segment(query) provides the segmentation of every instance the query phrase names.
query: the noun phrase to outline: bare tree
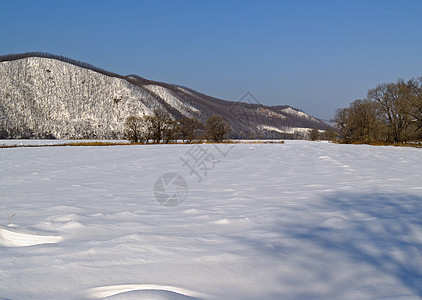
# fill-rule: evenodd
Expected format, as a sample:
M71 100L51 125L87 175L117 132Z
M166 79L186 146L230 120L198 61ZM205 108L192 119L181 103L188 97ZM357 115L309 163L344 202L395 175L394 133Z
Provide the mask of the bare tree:
M379 84L375 89L368 90L367 99L375 102L380 105L380 110L385 115L389 130L388 139L394 142L406 141L408 137L406 133L408 127L411 123L410 117L406 110L407 103L406 98L409 90L403 80L400 80L396 83Z
M340 139L347 143L352 142L352 128L350 118L350 109L348 108L340 108L342 109L337 109L335 114L334 121L335 122L338 129L338 135Z
M379 84L376 88L368 90L367 99L363 100L357 100L351 103L349 107L337 110L335 118L339 132L339 136L346 142L369 142L374 140L378 140L394 142L403 142L422 139L422 78L413 78L407 82L400 79L396 82Z
M191 118L183 117L185 118L180 119L178 123L178 127L180 135L184 142L190 143L194 139L196 138L196 131L202 127L203 127L203 123L202 125L198 120Z
M372 101L366 100L357 100L351 103L350 107L351 113L351 120L353 123L353 138L357 141L366 142L370 142L376 140L380 138L380 134L383 126L380 120L379 115L378 105Z
M334 120L336 122L339 132L339 137L347 143L354 142L370 142L379 139L381 136L380 132L382 131L383 124L379 117L378 105L372 101L366 100L357 100L352 102L349 107L337 110Z
M164 143L169 143L173 141L177 140L177 122L173 120L169 119L171 120L167 120L162 133L162 138Z
M310 135L310 139L311 141L315 141L320 139L320 133L318 129L316 128L312 128L309 133Z
M124 126L125 126L124 130L124 134L125 138L129 140L130 142L135 143L140 142L145 140L144 131L144 122L143 118L135 116L129 116L126 120Z
M148 124L148 137L154 141L152 142L159 143L162 139L164 143L168 143L173 140L175 135L176 129L176 122L174 122L168 113L160 109L156 109L153 116L146 116L146 120Z
M206 131L207 129L206 137L208 141L218 142L222 142L227 134L228 133L230 132L230 127L226 118L219 116L211 116L206 122Z
M335 128L331 127L328 127L323 134L322 139L326 140L333 141L337 138L338 134L338 133Z
M417 78L413 78L408 81L407 85L409 89L409 97L408 112L412 119L412 130L415 138L422 139L422 77Z

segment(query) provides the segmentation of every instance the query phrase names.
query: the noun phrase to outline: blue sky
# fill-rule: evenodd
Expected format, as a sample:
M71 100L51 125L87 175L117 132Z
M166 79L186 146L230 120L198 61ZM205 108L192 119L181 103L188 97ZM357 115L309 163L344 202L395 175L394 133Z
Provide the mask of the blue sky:
M291 105L317 117L329 119L333 116L335 109L347 106L352 101L366 96L367 90L381 83L422 76L422 0L368 0L332 1L328 0L278 1L203 1L199 0L161 1L105 1L86 0L82 1L18 1L0 0L0 55L5 54L38 51L62 55L89 63L120 74L136 74L150 79L183 85L213 96L229 100L239 100L248 90L262 103L268 105Z

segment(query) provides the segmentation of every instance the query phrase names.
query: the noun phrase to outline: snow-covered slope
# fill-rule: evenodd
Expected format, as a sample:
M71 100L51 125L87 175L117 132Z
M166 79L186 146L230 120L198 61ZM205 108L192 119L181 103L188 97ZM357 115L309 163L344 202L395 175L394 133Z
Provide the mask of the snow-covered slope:
M288 141L284 144L196 145L26 148L0 149L0 299L105 299L207 299L420 299L422 295L422 191L421 180L422 158L421 149ZM156 201L153 189L158 179L167 172L179 173L185 179L189 192L181 205L171 208L162 206ZM204 165L198 165L195 175L181 159L193 161L192 154L204 152L211 155ZM170 193L178 191L169 184L166 191Z
M39 53L31 53L18 55L0 56L0 138L122 138L123 124L127 117L133 115L150 115L157 108L168 111L173 118L192 117L204 122L212 115L222 115L228 119L232 128L232 137L243 138L254 138L285 137L282 127L299 128L316 127L323 130L328 125L288 106L281 107L265 107L256 103L238 103L216 99L189 89L173 85L151 81L135 75L123 76L102 70L88 64L57 56ZM278 130L259 130L263 125L278 128Z
M36 138L51 135L57 138L78 138L89 137L116 138L121 134L125 118L131 115L152 114L153 109L161 106L151 94L123 79L107 76L91 70L48 58L31 57L14 61L0 62L0 96L2 115L2 129L15 127L17 131L33 131Z

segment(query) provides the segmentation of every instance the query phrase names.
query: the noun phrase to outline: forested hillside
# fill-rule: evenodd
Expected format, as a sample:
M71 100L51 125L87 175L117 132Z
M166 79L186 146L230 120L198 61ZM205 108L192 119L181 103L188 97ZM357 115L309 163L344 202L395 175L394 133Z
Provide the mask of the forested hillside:
M136 75L120 75L96 67L86 63L59 56L43 53L26 53L13 55L0 56L0 138L59 138L63 139L96 138L108 139L123 138L124 122L130 116L145 116L152 115L155 109L159 109L166 112L176 121L184 117L193 118L203 123L212 116L218 115L226 118L231 126L230 138L286 138L307 135L310 127L325 130L328 126L323 122L289 106L263 106L247 96L239 102L223 100L208 96L185 87L159 82L151 81Z

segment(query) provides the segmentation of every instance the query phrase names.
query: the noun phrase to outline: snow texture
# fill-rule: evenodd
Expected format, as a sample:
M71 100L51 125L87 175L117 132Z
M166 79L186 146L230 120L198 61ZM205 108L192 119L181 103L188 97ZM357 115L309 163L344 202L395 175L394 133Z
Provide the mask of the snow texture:
M422 187L421 183L422 155L420 148L378 147L287 140L285 144L159 145L99 147L57 147L0 149L0 298L13 299L334 299L420 299L422 295ZM190 190L182 205L170 208L161 206L154 198L153 187L157 179L166 172L176 172L186 179ZM206 154L208 168L189 169L182 159L193 163L199 153Z

